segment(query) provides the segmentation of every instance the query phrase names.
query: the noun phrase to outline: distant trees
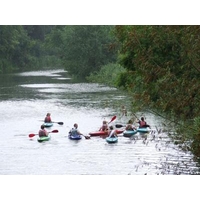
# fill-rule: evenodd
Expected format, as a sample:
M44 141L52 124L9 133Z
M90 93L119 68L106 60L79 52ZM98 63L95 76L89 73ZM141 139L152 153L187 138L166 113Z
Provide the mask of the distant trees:
M49 38L50 43L55 47L58 48L60 57L65 68L70 74L75 75L80 78L84 78L92 72L99 71L102 66L116 60L116 52L110 50L110 46L114 40L114 36L111 34L114 29L114 26L103 26L89 25L87 26L67 26L61 27L57 26L55 30L51 34Z
M17 67L23 66L27 63L27 59L26 55L23 55L23 56L19 58L19 57L23 51L24 53L28 52L26 51L29 45L27 43L27 36L25 32L21 26L0 26L0 71L5 71L12 68Z
M1 26L0 27L0 73L16 70L25 69L30 69L38 67L41 67L41 57L45 56L45 51L43 47L43 42L46 34L48 34L52 28L52 26L36 26L28 25L30 26L13 25L15 26L7 25L3 25Z
M65 67L71 75L75 75L79 78L85 78L92 72L98 71L104 65L116 60L116 52L110 50L110 46L113 42L115 37L112 34L112 30L114 30L114 26L97 26L93 25L89 26L53 26L31 25L26 25L20 26L0 26L0 53L1 51L0 60L0 72L10 71L20 69L44 68L45 66L56 67Z

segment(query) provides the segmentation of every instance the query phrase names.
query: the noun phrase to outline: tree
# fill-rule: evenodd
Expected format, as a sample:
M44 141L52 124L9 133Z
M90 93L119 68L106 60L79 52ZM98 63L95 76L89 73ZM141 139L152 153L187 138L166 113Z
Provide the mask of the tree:
M193 133L199 135L200 133L200 124L194 126L193 122L200 114L199 104L200 102L200 95L198 91L200 84L199 74L200 70L199 65L200 58L199 54L200 50L200 41L199 37L200 31L200 26L116 26L116 35L121 46L119 58L119 63L129 71L121 76L121 81L119 81L119 85L123 85L126 89L132 92L134 100L136 100L134 105L138 105L143 109L150 109L160 113L164 113L168 118L173 120L179 129L184 123L184 127L190 127L193 129ZM191 124L187 124L189 120ZM190 137L188 133L186 137Z
M101 67L101 66L113 61L115 58L116 52L110 51L108 46L113 42L114 38L111 34L111 30L115 27L111 26L66 26L64 29L63 35L62 56L63 64L70 74L76 75L78 77L84 78L92 72L98 71Z
M6 71L10 70L14 68L24 67L28 62L28 54L27 56L29 45L29 41L26 33L22 27L23 26L0 26L0 70L2 71Z

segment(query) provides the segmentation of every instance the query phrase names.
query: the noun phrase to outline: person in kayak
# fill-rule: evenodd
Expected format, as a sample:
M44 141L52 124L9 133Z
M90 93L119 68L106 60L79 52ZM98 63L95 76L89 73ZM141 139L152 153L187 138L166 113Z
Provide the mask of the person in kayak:
M110 126L109 129L110 129L108 133L109 133L108 137L118 137L116 131L113 127L114 126Z
M69 134L73 136L80 135L81 135L80 131L78 129L78 125L79 124L75 123L73 128L69 131Z
M51 114L49 113L47 113L45 118L44 121L46 123L51 123L52 122L51 118Z
M107 121L104 120L102 125L99 130L100 131L107 131L108 129L108 125Z
M133 121L130 119L127 124L125 129L128 130L136 130L136 128L133 124Z
M41 129L39 131L39 137L44 137L48 136L49 133L45 130L45 126L43 125L41 125Z
M141 121L140 119L137 123L139 123L139 128L147 128L147 127L151 128L150 125L148 125L144 119L144 117L141 117Z

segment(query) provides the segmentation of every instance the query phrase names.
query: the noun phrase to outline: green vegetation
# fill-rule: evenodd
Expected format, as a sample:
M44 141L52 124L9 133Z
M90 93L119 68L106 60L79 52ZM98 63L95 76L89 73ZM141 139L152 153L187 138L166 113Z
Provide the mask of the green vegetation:
M68 26L56 27L48 37L49 44L53 47L57 49L57 54L62 59L62 64L67 71L72 75L76 75L76 77L84 79L92 73L100 70L102 66L112 62L116 61L116 52L110 50L110 46L114 41L114 37L111 33L115 26L98 26L92 25L94 26Z
M118 82L118 80L121 74L122 73L126 71L123 67L118 64L111 63L106 65L105 65L101 67L100 71L92 73L89 74L91 75L85 78L90 82L96 82L104 84L111 86L116 86Z
M46 66L44 61L48 59L48 50L43 47L45 35L49 33L53 27L53 26L11 26L2 25L0 28L0 73L9 72L20 70L27 70L44 67Z
M0 73L10 72L18 70L28 70L50 68L64 68L73 76L92 82L97 82L106 84L125 89L133 96L133 111L145 110L161 116L169 122L167 126L174 129L176 133L173 136L177 144L185 144L187 150L191 150L195 155L200 156L200 111L199 107L200 97L198 90L200 83L199 73L200 49L199 40L200 30L200 26L94 26L31 26L0 26Z
M199 42L200 26L116 26L116 35L121 45L119 57L119 62L128 72L121 74L121 81L117 84L124 87L131 92L135 100L134 105L135 108L145 110L149 110L170 120L170 127L174 127L177 133L175 136L179 138L183 142L190 140L192 145L187 148L191 150L198 156L200 156L200 123L199 119L200 111L199 107L200 97L198 90L200 83L199 73L200 73L199 63L200 59L199 54L200 49Z

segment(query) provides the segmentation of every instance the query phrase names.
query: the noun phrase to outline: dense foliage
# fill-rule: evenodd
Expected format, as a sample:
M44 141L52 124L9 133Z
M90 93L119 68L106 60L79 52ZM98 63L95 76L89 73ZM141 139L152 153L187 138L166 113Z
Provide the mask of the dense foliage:
M0 28L0 73L19 70L26 70L40 67L44 67L44 59L46 55L47 50L43 46L43 42L46 34L50 32L53 26L22 26L20 25L16 26L12 26L2 25Z
M116 35L121 45L119 59L119 63L128 70L121 75L121 80L119 81L119 85L124 87L132 93L135 101L135 105L141 109L145 109L152 110L160 114L164 113L167 118L174 122L175 127L178 133L181 134L182 140L191 139L192 143L192 150L196 155L200 155L200 123L199 119L200 111L199 107L200 99L200 93L197 91L200 86L200 70L199 66L200 58L200 37L200 26L116 26Z
M114 37L111 33L114 28L113 26L101 26L89 25L87 26L73 26L55 27L48 39L49 42L53 47L58 49L58 54L62 61L62 63L65 68L71 75L75 75L80 78L86 78L90 73L95 72L100 70L102 66L107 64L110 62L116 61L116 52L110 50L110 45L114 42Z
M104 84L111 86L116 86L118 82L120 75L126 71L121 65L113 63L109 63L109 64L102 66L100 70L98 72L90 73L90 75L85 78L90 82L96 82Z

